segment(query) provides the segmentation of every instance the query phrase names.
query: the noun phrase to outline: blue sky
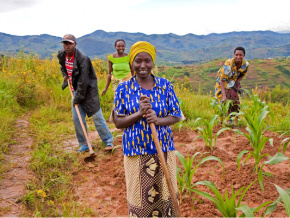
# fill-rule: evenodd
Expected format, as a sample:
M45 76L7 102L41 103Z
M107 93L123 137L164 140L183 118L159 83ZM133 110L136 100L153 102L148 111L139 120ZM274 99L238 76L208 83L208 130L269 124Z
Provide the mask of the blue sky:
M189 33L200 35L238 31L270 30L280 32L290 32L290 14L288 11L290 7L290 0L212 0L0 0L0 32L16 35L31 35L48 34L56 36L62 36L67 33L75 34L77 38L100 29L109 32L121 31L128 32L141 32L147 34L164 34L171 33L182 35Z

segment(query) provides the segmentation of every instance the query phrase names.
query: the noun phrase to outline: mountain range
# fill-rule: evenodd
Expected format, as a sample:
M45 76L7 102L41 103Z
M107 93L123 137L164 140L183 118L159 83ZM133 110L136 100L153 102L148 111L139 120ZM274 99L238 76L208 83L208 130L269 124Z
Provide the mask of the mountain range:
M129 53L130 46L138 41L147 41L151 43L156 47L157 53L157 61L191 63L199 62L221 58L225 58L232 57L234 48L238 46L243 46L246 50L246 59L252 59L256 58L261 59L280 57L285 57L290 56L290 33L280 33L269 31L252 31L234 32L217 34L201 35L187 34L182 36L174 34L154 34L148 35L141 33L113 32L106 32L102 30L98 30L90 34L85 35L77 39L77 47L91 58L95 57L105 59L107 55L115 52L114 43L117 39L121 38L126 41L126 52ZM0 33L0 54L4 54L13 55L22 48L27 53L35 53L39 54L41 58L49 57L62 48L61 37L52 36L47 34L37 35L18 36Z

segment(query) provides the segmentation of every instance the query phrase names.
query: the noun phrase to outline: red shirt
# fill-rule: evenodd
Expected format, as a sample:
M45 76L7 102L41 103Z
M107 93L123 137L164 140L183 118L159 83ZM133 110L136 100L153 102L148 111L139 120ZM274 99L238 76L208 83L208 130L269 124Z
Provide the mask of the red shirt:
M65 56L65 65L67 72L70 82L71 85L72 83L72 74L73 68L74 56L74 52L71 58L72 59L68 59L67 54ZM74 91L72 84L71 87L72 91Z

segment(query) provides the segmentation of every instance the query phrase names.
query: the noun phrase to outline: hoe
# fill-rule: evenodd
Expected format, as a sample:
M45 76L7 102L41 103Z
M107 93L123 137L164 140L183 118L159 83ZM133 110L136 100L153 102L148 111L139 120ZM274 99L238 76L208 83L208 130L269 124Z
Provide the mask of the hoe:
M89 146L90 156L85 158L85 161L89 162L93 160L94 160L95 156L96 157L95 153L92 148L90 141L89 141L87 132L82 119L80 113L78 106L79 105L75 105L75 106L79 120L84 134L87 142L88 148ZM67 80L69 87L69 88L72 98L74 98L74 95L71 89L71 85L69 79Z

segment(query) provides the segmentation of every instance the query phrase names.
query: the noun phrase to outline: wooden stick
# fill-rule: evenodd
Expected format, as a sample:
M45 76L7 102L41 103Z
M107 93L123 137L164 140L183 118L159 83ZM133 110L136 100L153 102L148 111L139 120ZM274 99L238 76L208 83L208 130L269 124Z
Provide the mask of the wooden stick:
M86 130L81 116L80 113L78 106L79 105L75 105L75 106L79 120L84 134L87 142L88 148L89 146L90 155L93 156L95 155L95 153L92 148L92 147L88 138L87 132ZM72 98L74 98L74 95L72 91L71 86L69 79L67 80L69 87L69 88Z
M177 217L181 217L181 214L179 208L177 199L176 194L173 187L167 167L166 162L164 156L164 154L160 145L158 137L154 123L150 123L150 127L153 135L154 141L159 157L161 164L165 177L168 187L172 201L175 212L175 216Z

